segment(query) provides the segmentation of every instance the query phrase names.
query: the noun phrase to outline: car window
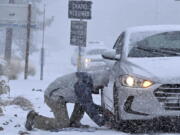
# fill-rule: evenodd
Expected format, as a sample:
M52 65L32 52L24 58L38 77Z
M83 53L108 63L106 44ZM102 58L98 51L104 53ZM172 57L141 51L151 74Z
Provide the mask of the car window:
M162 57L162 56L166 57L175 56L179 56L180 54L180 45L179 47L180 41L180 31L169 31L167 32L159 32L150 36L148 36L140 40L135 41L137 42L132 42L132 44L130 46L129 57Z
M124 40L125 32L123 32L118 38L113 48L114 49L116 50L116 54L121 54L123 45L124 44Z

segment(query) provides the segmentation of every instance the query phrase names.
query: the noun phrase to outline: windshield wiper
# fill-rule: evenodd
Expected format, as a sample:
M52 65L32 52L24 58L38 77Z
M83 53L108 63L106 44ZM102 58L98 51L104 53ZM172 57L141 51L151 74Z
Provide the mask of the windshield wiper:
M163 50L175 53L176 54L180 55L180 48L161 48L159 49Z
M135 47L138 49L148 52L159 55L164 56L170 55L171 56L180 56L180 53L177 53L167 50L164 49L164 50L160 48L160 49L149 48L145 47Z

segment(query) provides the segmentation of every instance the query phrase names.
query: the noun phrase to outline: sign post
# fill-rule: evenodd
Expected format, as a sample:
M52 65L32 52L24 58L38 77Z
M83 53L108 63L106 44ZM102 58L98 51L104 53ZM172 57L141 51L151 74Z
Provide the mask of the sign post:
M44 4L44 9L43 22L43 34L41 35L43 35L42 39L42 43L41 54L41 67L40 76L40 80L43 80L44 68L44 49L45 51L44 46L44 41L45 37L44 39L45 35L45 14L46 16L45 11L45 6Z
M70 0L69 3L69 9L68 14L69 18L74 19L81 19L78 21L71 21L71 33L70 44L73 45L78 46L79 50L78 55L78 62L77 71L80 72L81 70L82 64L81 51L81 47L86 47L87 28L87 22L83 21L83 19L91 19L91 12L92 2L90 1L85 1L81 0L81 1L74 0Z
M81 51L81 47L86 47L86 43L87 31L87 22L80 20L82 21L71 21L71 29L70 40L70 44L73 45L78 46L79 50L78 48L78 58L77 71L79 72L81 71L82 63L81 64L82 60Z
M13 30L12 28L6 28L6 37L5 48L4 59L9 63L10 63L12 50L12 44ZM11 4L14 4L14 0L9 0L10 5ZM12 16L14 15L12 14L8 14Z
M31 4L29 4L28 7L28 16L27 21L28 19L27 26L27 34L26 49L25 63L25 67L24 78L26 80L28 76L28 71L29 57L29 53L30 43L30 39L31 25Z

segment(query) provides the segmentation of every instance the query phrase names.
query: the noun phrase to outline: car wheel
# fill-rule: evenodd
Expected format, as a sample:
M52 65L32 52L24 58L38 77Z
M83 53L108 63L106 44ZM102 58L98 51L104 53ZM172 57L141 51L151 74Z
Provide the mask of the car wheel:
M149 126L151 125L147 122L149 121L142 121L136 120L138 121L134 120L136 121L130 120L122 120L120 114L121 114L120 110L121 111L119 107L120 107L119 102L119 98L118 94L119 96L118 90L115 83L114 82L113 90L114 106L114 115L115 123L114 127L118 130L125 132L130 133L146 132L148 130L148 126ZM146 124L147 123L149 124Z
M129 128L133 126L129 126L132 124L131 121L122 120L120 114L121 114L119 106L119 98L118 94L119 96L118 90L115 83L114 82L113 91L114 105L114 121L115 119L114 128L116 129L124 132L131 133L132 129L133 131L134 129Z

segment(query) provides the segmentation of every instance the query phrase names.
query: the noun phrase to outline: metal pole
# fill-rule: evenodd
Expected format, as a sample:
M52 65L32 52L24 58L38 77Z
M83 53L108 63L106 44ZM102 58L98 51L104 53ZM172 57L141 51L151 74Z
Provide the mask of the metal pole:
M28 7L28 16L27 21L28 19L27 26L27 34L26 49L25 64L25 68L24 77L25 81L28 77L28 70L29 56L30 41L31 24L31 4L29 4Z
M78 63L77 72L81 72L82 70L82 58L81 53L82 49L80 45L78 48ZM80 23L81 22L84 20L80 19ZM80 0L82 1L84 0Z
M78 50L78 63L77 72L81 72L82 62L81 58L82 60L81 51L81 47L79 45Z
M45 12L46 14L45 9L45 3L44 5L44 9L43 22L43 35L42 42L41 55L41 69L40 76L40 80L43 80L44 66L44 47L45 33L45 14L46 16Z
M12 43L13 29L11 28L6 28L6 38L5 49L4 58L9 64L11 60Z
M12 51L12 44L13 30L12 28L6 28L6 39L5 48L4 59L9 63L10 63ZM9 0L9 4L14 4L14 0Z

